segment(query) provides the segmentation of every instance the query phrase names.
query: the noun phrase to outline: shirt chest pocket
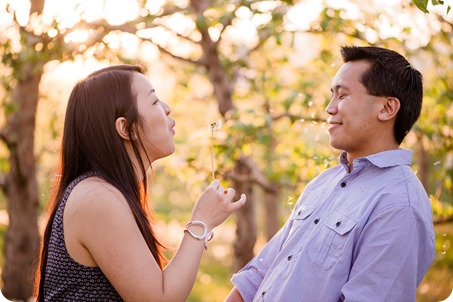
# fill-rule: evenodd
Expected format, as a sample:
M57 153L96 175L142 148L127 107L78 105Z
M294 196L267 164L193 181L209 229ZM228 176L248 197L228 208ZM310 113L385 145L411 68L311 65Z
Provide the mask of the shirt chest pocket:
M294 240L297 242L301 242L305 241L308 235L306 232L300 232L306 229L306 224L308 224L313 212L315 211L316 207L315 205L304 205L299 208L294 210L290 218L291 227L287 236L284 245Z
M308 242L306 249L309 260L326 270L328 270L333 267L338 260L342 253L344 245L349 234L356 224L356 220L352 219L338 211L333 211L327 218L326 216L324 223L319 223L319 231L312 234L314 235Z

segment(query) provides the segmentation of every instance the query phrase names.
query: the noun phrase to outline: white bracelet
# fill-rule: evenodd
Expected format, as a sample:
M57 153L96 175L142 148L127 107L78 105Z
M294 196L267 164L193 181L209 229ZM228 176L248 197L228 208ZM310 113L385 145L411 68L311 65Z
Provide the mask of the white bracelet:
M206 250L208 249L208 241L209 241L213 238L214 234L212 231L208 231L208 227L207 226L204 222L200 221L192 221L188 223L187 223L184 229L184 232L188 232L192 237L198 240L204 240L205 251ZM201 236L197 235L191 231L188 227L192 225L198 225L202 227L203 229L203 233Z

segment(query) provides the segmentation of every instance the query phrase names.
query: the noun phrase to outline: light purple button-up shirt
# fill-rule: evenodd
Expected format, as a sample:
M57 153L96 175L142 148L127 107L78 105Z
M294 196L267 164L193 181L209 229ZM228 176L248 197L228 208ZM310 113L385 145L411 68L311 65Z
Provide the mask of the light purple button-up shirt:
M356 301L390 302L416 301L416 288L434 259L435 245L431 206L425 190L410 167L412 151L400 149L380 153L354 160L353 169L349 174L345 152L341 157L342 164L326 170L308 184L285 225L253 260L232 277L232 281L245 301L261 301L284 302L299 301L318 302Z

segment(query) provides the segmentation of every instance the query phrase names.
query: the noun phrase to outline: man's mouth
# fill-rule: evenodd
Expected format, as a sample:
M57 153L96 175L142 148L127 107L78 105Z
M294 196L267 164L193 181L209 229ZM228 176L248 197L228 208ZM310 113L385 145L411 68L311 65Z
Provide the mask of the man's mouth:
M344 125L340 122L329 120L328 120L328 122L330 125L330 127L328 129L329 131L339 127L342 125Z

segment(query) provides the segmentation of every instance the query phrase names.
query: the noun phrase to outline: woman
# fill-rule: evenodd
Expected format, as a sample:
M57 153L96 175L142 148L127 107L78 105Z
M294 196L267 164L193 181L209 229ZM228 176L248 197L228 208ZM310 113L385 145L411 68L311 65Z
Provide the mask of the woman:
M164 267L161 246L152 229L147 204L147 181L146 172L155 160L168 156L176 150L173 140L175 122L170 116L170 107L158 98L154 89L139 66L121 65L106 68L93 73L74 87L69 99L65 120L58 177L55 184L49 209L49 218L44 235L37 281L38 301L185 301L193 285L203 252L213 235L212 229L220 224L233 212L245 203L245 194L237 202L231 202L235 194L234 189L223 189L216 180L208 186L194 207L190 221L186 227L180 247L170 263Z

